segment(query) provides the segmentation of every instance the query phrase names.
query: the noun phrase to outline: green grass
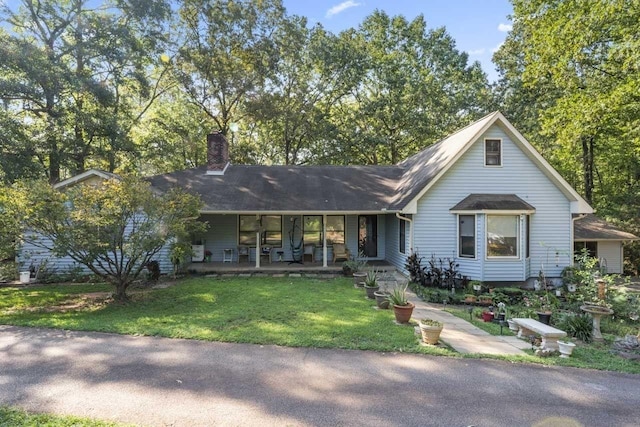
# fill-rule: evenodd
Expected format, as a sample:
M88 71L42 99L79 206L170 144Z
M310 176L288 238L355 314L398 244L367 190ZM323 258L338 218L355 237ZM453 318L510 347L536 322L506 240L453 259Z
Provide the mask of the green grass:
M606 334L604 338L608 340L608 344L604 343L579 343L573 352L571 358L549 357L540 357L536 356L529 350L526 355L519 356L469 355L464 356L471 358L484 357L523 363L532 363L557 366L568 366L572 367L614 371L638 374L640 374L640 363L624 359L620 357L613 355L609 352L610 345L614 337ZM471 323L480 328L493 335L500 335L500 325L490 322L484 322L480 319L473 317ZM462 319L469 321L469 315L467 311L463 309L449 307L446 311ZM502 335L514 335L507 327L503 327L503 331Z
M29 413L20 409L4 406L0 406L0 427L28 426L65 427L109 427L124 426L124 424L120 424L93 420L89 419L70 416L62 416L43 414L37 414Z
M392 310L374 310L375 301L365 299L362 289L354 289L350 280L342 278L330 280L317 280L305 278L194 278L185 280L172 287L133 294L131 302L124 304L114 303L63 312L52 310L51 306L77 298L80 293L89 291L83 286L62 286L20 289L16 288L0 288L0 323L28 326L84 330L217 341L268 344L299 347L336 348L384 351L398 351L450 355L456 354L445 348L419 346L413 327L395 325Z

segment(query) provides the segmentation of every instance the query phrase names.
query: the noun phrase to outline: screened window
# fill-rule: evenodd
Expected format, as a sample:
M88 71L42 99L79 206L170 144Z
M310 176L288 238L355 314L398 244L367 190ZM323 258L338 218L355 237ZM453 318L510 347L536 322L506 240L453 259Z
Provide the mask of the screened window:
M519 216L513 216L487 215L487 257L518 257L518 234Z
M312 244L318 246L322 246L322 216L304 216L303 221L303 238L304 244Z
M327 222L326 229L327 235L326 237L328 245L337 244L345 244L345 216L327 216Z
M597 257L597 242L593 241L575 241L574 244L574 255L580 255L583 249L587 249L588 255L591 257Z
M485 142L485 166L501 166L501 140L497 139L486 139Z
M398 219L399 223L399 252L403 254L407 253L406 252L406 221Z
M476 253L475 246L475 215L459 215L459 255L461 257L465 257L474 258Z
M256 234L262 227L261 240L261 245L268 245L278 247L282 247L282 225L281 216L277 215L264 215L258 218L254 215L239 215L239 236L238 241L240 245L252 246L256 246Z

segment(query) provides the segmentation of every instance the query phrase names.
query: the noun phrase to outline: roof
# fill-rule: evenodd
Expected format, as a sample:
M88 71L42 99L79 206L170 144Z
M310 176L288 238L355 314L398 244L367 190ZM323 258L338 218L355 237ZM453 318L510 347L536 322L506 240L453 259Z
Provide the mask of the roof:
M588 214L583 217L577 217L574 223L574 240L615 240L619 241L628 240L640 240L638 237L630 233L624 231L610 224L598 217L592 214Z
M515 194L471 194L450 209L452 211L506 211L529 212L534 212L535 208L531 205L523 200Z
M572 213L589 213L593 210L588 204L542 157L506 119L500 112L494 112L465 127L394 166L259 166L229 165L223 174L207 176L205 167L159 175L148 178L153 187L164 192L175 185L200 195L205 205L203 212L321 212L377 212L381 211L415 213L417 201L455 162L494 123L500 125L534 162L558 187L572 204Z
M397 181L402 169L396 166L260 166L230 165L223 175L206 175L206 166L152 177L148 178L154 188L164 191L178 185L188 191L199 194L204 204L203 212L317 212L330 211L353 212L377 212L387 209L394 194Z
M110 179L121 179L121 177L117 174L97 169L91 169L84 172L62 181L55 183L53 187L57 189L61 189L70 186L92 179L96 178L105 180Z

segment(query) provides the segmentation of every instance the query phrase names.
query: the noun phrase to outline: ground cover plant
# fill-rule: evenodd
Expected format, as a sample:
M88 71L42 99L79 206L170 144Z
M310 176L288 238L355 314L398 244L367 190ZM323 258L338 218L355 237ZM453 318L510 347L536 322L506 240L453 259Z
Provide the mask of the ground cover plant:
M0 426L36 426L59 427L111 427L126 426L123 424L93 420L85 418L81 418L72 416L62 416L46 414L34 414L16 408L4 406L0 406Z
M305 278L189 278L165 289L142 290L132 293L130 303L105 302L78 304L72 309L65 309L83 293L96 291L84 286L54 286L0 289L0 323L28 326L48 327L216 341L386 351L425 352L433 354L455 355L452 351L442 348L430 348L420 347L413 327L395 325L392 311L374 309L375 302L365 298L362 290L353 288L351 279L343 278L324 280Z

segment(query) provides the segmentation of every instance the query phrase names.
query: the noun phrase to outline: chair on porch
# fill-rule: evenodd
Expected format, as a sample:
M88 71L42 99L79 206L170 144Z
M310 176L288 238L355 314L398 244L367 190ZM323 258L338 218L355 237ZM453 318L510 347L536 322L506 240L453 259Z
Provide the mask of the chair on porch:
M245 259L248 264L250 261L250 256L249 247L247 246L239 246L237 247L238 255L238 263L241 263L243 257L247 258Z
M333 263L334 263L338 260L349 260L350 258L350 253L345 244L335 244L334 242L333 247Z
M272 247L270 246L261 246L260 250L260 254L261 262L263 258L266 258L271 265L272 261L271 256Z
M314 263L315 261L315 245L311 244L307 244L305 245L304 246L303 257L303 261L306 256L309 256L311 262Z

